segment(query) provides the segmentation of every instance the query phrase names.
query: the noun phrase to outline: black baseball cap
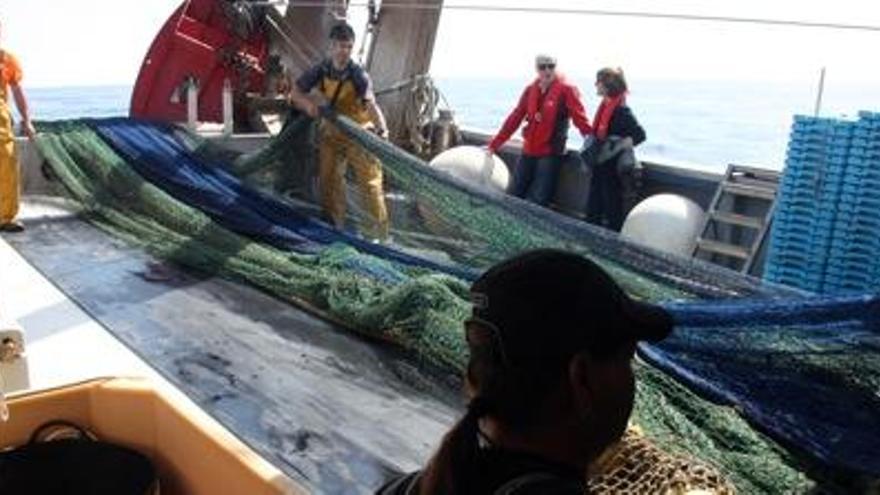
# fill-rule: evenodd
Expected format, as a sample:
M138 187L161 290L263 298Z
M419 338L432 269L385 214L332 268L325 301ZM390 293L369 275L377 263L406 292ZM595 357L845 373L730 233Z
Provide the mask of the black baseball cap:
M540 249L521 254L494 266L473 283L471 290L473 309L472 322L491 327L495 332L503 354L508 363L514 365L521 363L568 357L585 350L597 357L610 356L624 345L639 341L659 341L669 335L673 326L672 316L661 307L637 301L629 297L605 271L592 261L580 255L553 249Z

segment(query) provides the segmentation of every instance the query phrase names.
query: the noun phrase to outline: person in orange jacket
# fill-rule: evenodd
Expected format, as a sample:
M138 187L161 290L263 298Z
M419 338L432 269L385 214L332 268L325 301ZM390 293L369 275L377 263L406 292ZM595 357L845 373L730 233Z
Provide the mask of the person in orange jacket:
M0 46L0 232L19 232L24 229L23 225L16 220L19 208L20 185L19 180L19 167L15 147L13 121L8 101L10 89L22 120L21 125L22 131L27 135L29 139L33 140L35 132L30 116L27 100L20 84L23 76L21 67L17 59L10 53Z
M537 55L536 60L537 79L525 88L517 105L505 121L501 129L488 145L488 152L495 153L526 120L526 125L522 133L524 141L522 154L513 171L512 182L507 192L546 207L554 196L560 167L566 148L569 121L573 122L583 136L593 132L577 89L556 71L556 59L548 55Z

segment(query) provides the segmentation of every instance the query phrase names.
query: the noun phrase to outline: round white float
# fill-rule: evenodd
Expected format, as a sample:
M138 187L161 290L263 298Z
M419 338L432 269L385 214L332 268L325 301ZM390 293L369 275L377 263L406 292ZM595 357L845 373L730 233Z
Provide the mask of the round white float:
M483 148L472 146L461 146L452 148L441 153L432 159L429 164L432 168L442 171L465 181L474 186L485 188L490 188L502 191L506 190L509 180L509 172L503 160L495 154L489 156Z
M430 167L453 176L475 187L488 191L502 192L506 190L509 180L509 171L503 160L495 154L489 156L483 148L472 146L459 146L445 151L439 154L429 162ZM428 205L417 201L417 208L428 230L437 236L455 238L461 235L454 226L434 212Z
M621 230L622 236L639 244L651 247L669 253L691 258L697 237L704 223L705 214L701 207L688 198L673 194L659 194L647 198L635 206L628 215Z

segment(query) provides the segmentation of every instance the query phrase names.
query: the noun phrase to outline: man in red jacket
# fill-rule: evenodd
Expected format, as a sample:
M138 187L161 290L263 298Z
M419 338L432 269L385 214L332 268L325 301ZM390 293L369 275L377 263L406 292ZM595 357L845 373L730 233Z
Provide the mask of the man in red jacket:
M525 88L516 107L507 118L501 129L488 146L488 151L494 153L506 142L525 119L526 125L522 133L524 141L523 152L513 172L512 182L507 192L546 207L554 195L561 162L566 150L565 146L570 119L583 135L591 134L592 130L577 89L556 72L556 59L547 55L537 55L536 60L537 79Z

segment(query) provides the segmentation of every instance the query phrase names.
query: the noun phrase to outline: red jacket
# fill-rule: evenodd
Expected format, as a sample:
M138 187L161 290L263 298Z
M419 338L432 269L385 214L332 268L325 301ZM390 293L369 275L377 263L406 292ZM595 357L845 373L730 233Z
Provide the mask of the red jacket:
M592 130L576 87L567 83L559 74L556 78L551 84L546 93L542 94L537 80L525 88L517 106L507 118L501 129L489 144L489 148L494 152L504 144L519 127L523 120L527 121L522 133L524 141L523 154L539 157L564 154L570 118L583 135L591 134Z

